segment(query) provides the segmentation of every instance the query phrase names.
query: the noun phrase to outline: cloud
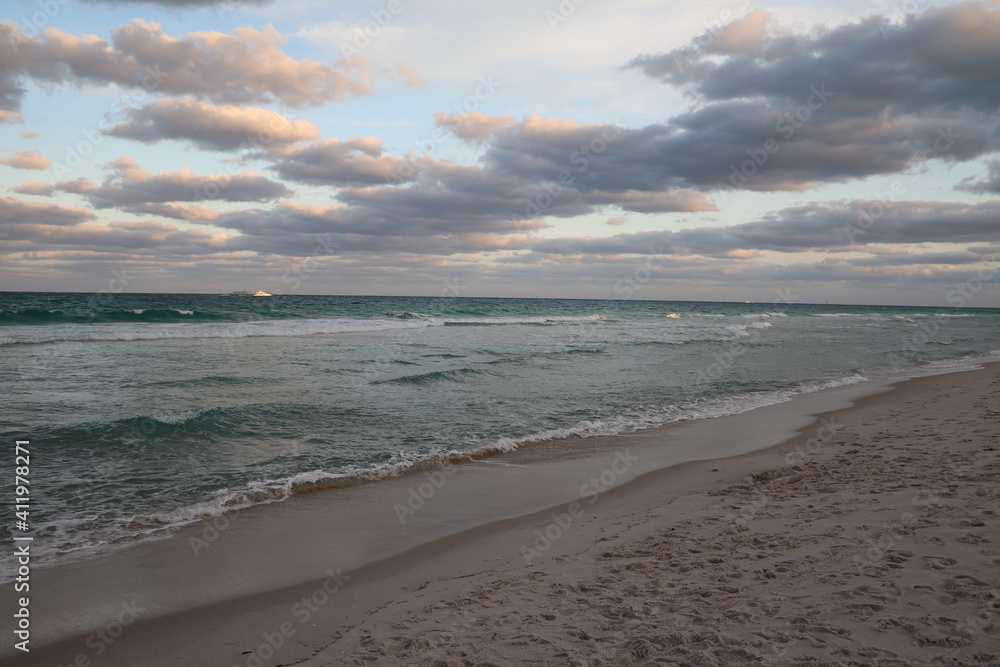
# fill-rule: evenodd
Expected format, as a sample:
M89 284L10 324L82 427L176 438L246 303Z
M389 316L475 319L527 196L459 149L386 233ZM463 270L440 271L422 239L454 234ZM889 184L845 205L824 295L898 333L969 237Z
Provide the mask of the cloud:
M233 230L239 233L228 242L227 249L296 256L312 256L317 248L326 248L325 254L329 254L331 245L335 245L338 252L428 254L447 255L525 249L533 242L530 232L538 228L538 223L512 220L498 217L491 220L491 224L461 224L462 220L401 219L361 205L342 205L316 206L287 201L271 209L255 209L226 213L211 222L214 226Z
M461 114L451 114L444 112L435 112L434 116L436 125L452 132L458 138L469 143L476 144L485 142L496 130L514 123L515 119L510 115L491 116L476 110Z
M737 54L751 54L757 51L764 42L769 18L767 14L759 10L751 12L744 17L725 26L715 34L709 42L709 51L713 53L730 55Z
M703 193L690 189L673 188L659 192L646 192L634 190L618 191L580 191L579 196L582 201L595 206L616 206L626 211L643 213L715 211L717 207Z
M256 108L246 108L230 105L213 105L189 98L158 100L139 108L132 107L127 110L125 118L104 131L107 135L150 143L167 139L187 140L204 149L218 151L246 150L250 151L281 152L298 141L319 138L319 129L310 122L290 119L274 111Z
M438 126L448 126L469 139L491 137L482 165L464 165L412 154L402 158L386 155L380 138L359 136L348 140L327 139L293 149L278 157L272 167L283 179L340 188L337 199L348 206L363 208L370 229L407 227L468 232L522 231L521 224L509 225L510 220L525 222L546 217L573 217L609 207L644 213L715 210L715 204L701 191L652 181L634 183L628 178L596 178L587 173L591 165L616 137L609 126L579 124L571 119L530 116L515 124L511 118L472 113L459 116L437 115ZM515 154L505 161L496 157L509 141L526 144L551 138L561 151L553 147L551 162L561 159L562 164L545 175L532 170L534 162L523 168ZM578 144L584 145L586 155L575 149Z
M288 109L315 106L371 92L370 74L421 86L421 76L407 64L375 69L358 58L323 64L298 58L274 28L166 35L158 24L136 21L99 38L48 30L37 36L21 35L10 21L0 27L0 118L16 122L26 90L67 83L140 93L106 133L139 142L182 141L204 150L230 152L232 161L264 159L265 174L201 175L188 170L147 173L127 158L112 163L103 176L49 183L29 182L9 188L11 195L79 194L87 208L31 204L9 197L0 201L5 253L51 252L41 269L97 256L145 261L152 275L197 265L197 276L264 266L280 277L296 257L310 257L330 238L340 254L327 277L411 286L414 275L431 281L443 274L525 286L605 284L609 298L616 282L656 251L664 260L651 282L758 285L820 283L896 285L968 278L969 268L1000 250L1000 201L976 203L849 199L809 202L738 220L737 225L630 214L713 210L722 190L801 191L826 184L921 170L924 162L982 161L988 167L955 187L981 196L1000 192L1000 137L995 131L1000 97L993 71L1000 40L995 2L940 6L893 21L876 15L843 25L784 28L760 11L706 32L683 48L632 59L627 75L611 86L601 74L581 76L608 52L605 45L566 61L517 57L515 66L541 62L563 75L565 90L585 91L584 117L488 115L463 104L434 116L434 139L455 135L477 157L468 164L417 153L395 154L377 137L324 138L313 123L294 120ZM366 54L388 54L383 63L416 62L398 45L438 29L392 24ZM525 48L552 53L580 37L579 26L597 24L581 14L551 39ZM595 100L659 121L632 127L593 113ZM327 187L330 200L287 200L294 182ZM683 22L660 23L660 40L630 43L673 44ZM497 77L527 94L512 65L498 63ZM148 217L138 222L113 221L106 208ZM609 238L590 238L595 220L610 225ZM638 82L647 88L636 97L616 96ZM210 0L178 0L173 6L208 6ZM686 109L663 84L688 96ZM387 143L398 143L407 132L396 127ZM617 50L620 63L636 54ZM212 198L242 206L216 206Z
M37 150L26 150L14 153L12 156L0 158L0 163L19 169L46 170L51 166L51 162Z
M89 4L105 4L115 6L149 4L169 8L202 8L220 6L228 8L247 6L261 6L269 3L273 0L81 0Z
M293 192L281 184L253 172L245 172L235 175L199 175L186 168L178 171L153 174L140 169L132 158L125 157L108 164L109 175L100 186L84 178L60 182L54 187L58 190L78 194L87 198L93 207L100 209L110 208L147 213L152 211L144 205L155 203L182 202L194 202L208 200L239 202L262 202L290 196Z
M282 156L272 168L283 178L305 183L338 186L360 186L384 184L390 181L403 182L411 179L425 160L410 160L384 155L384 148L381 140L375 137L357 137L344 141L329 139L301 147Z
M72 227L58 227L41 224L22 224L8 230L8 238L15 242L14 250L32 252L35 259L47 258L44 250L53 246L61 248L71 248L77 253L84 251L105 251L110 248L139 252L150 249L157 249L159 260L169 262L173 255L200 258L223 251L228 237L221 233L213 234L200 230L180 230L174 226L153 222L113 222L107 225L83 224ZM134 261L137 257L133 255L126 259Z
M90 34L80 37L50 27L37 36L25 34L10 20L0 22L0 108L5 122L16 122L25 90L23 80L57 83L115 84L163 95L187 95L221 104L281 103L296 108L317 106L355 96L372 94L370 65L361 57L344 58L331 65L288 56L281 48L286 40L272 25L259 30L252 27L237 28L230 34L213 31L194 32L178 39L165 34L159 24L138 19L111 30L111 43Z
M440 235L505 234L530 232L545 227L539 220L521 220L510 217L504 201L482 202L472 196L460 201L455 197L435 198L425 191L408 188L387 189L375 188L358 188L343 191L339 197L344 203L326 206L315 206L286 201L274 209L254 209L226 215L215 224L244 232L265 233L280 235L287 232L352 234L371 236L395 236L414 237Z
M94 214L86 209L62 205L33 203L7 196L0 196L0 225L6 229L11 226L30 225L73 226L95 218Z
M959 182L954 188L980 194L995 193L1000 193L1000 160L992 160L987 162L987 174L981 178L969 177Z
M128 212L141 215L146 214L162 217L194 222L210 223L221 218L225 213L205 206L197 205L185 205L173 203L142 203L127 207Z
M691 109L664 122L631 129L610 123L598 138L599 128L529 116L517 124L495 131L483 160L498 172L538 180L551 179L563 169L581 166L575 182L577 188L650 191L673 187L701 189L802 190L823 184L907 171L928 160L965 161L1000 150L1000 136L994 131L1000 100L1000 87L995 85L994 63L1000 60L1000 9L988 4L965 3L923 11L900 24L890 24L874 15L855 23L803 33L783 32L772 28L763 14L755 13L669 53L636 57L627 65L665 83L682 87L695 99Z
M400 62L394 65L394 69L396 77L409 87L419 89L425 88L427 84L425 80L421 77L416 68Z
M711 34L696 39L688 46L664 54L639 56L628 64L652 77L671 84L690 86L690 93L700 99L715 100L762 97L798 102L810 86L826 83L840 98L860 107L914 111L927 107L962 107L993 111L1000 100L992 65L1000 55L1000 11L991 3L967 2L945 7L931 7L894 25L887 17L869 16L854 23L804 33L776 32L763 36L763 23L752 41L740 49L720 48L730 31L751 21L753 14L728 26L714 39Z
M526 236L514 236L502 234L434 235L417 237L403 236L372 236L368 235L290 232L279 236L249 232L234 238L227 243L227 249L300 257L307 257L328 254L373 254L391 257L392 272L403 274L401 267L406 267L406 256L419 255L451 256L458 254L470 254L495 251L521 250L530 246L532 240Z
M52 184L43 182L29 182L18 186L14 186L7 188L16 193L43 196L51 196L54 192L55 188Z
M664 254L724 257L735 251L773 251L787 253L811 251L847 251L875 244L967 243L1000 242L1000 227L996 222L1000 213L1000 199L975 205L950 202L854 200L809 204L787 208L751 222L725 227L707 227L670 231L640 232L596 239L562 238L541 240L533 246L536 252L567 255L586 254L648 254L651 247Z
M696 189L714 187L723 170L717 163L717 151L710 143L698 144L697 132L682 132L665 125L653 125L638 129L626 128L613 124L584 124L568 118L554 118L531 114L518 122L495 131L482 158L484 164L494 172L536 183L553 182L567 184L584 195L591 192L593 201L607 202L616 192L622 199L631 198L637 201L638 193L648 193L651 202L630 209L643 212L677 210L709 210L713 208L702 195L693 193ZM665 198L664 193L678 188L689 191L688 200L700 198L700 202L679 207L654 205L652 201Z
M336 197L342 202L371 209L374 217L405 224L409 221L421 221L432 229L495 231L503 229L519 231L524 229L522 223L542 228L541 218L548 216L566 218L592 213L603 207L619 207L627 210L644 211L713 210L714 206L702 193L675 189L662 192L612 192L601 190L581 191L571 183L545 182L525 179L516 174L501 174L488 168L427 160L410 183L404 186L376 186L344 189Z
M943 252L912 253L903 251L886 254L877 253L863 258L851 258L844 261L853 266L876 267L930 265L957 266L980 263L986 261L996 262L996 249L991 253L977 253L968 249L963 251Z

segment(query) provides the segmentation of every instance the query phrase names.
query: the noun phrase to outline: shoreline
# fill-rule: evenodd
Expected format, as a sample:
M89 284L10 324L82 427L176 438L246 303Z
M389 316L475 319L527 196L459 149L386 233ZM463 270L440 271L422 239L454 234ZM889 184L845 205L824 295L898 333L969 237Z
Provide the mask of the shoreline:
M327 576L287 587L165 614L134 622L108 650L106 660L137 664L172 664L168 658L186 656L187 664L251 664L258 648L279 643L280 663L323 664L340 663L348 649L360 656L377 641L370 629L367 641L363 628L375 618L410 605L415 609L428 598L479 578L512 575L518 579L573 562L576 554L594 551L599 541L616 542L623 517L649 514L633 526L650 526L675 514L679 502L726 483L738 486L747 473L789 466L784 452L798 452L806 463L821 459L835 445L844 446L842 432L831 429L817 441L814 417L790 429L799 435L778 438L779 444L731 457L706 459L660 468L602 489L601 474L626 469L629 458L605 456L592 491L574 501L527 514L510 516L440 538L358 568L326 567ZM885 392L861 399L855 406L823 412L824 419L848 419L845 415L875 412L948 378L971 376L973 384L1000 368L992 363L987 369L921 377L886 385ZM87 652L87 635L81 635L32 651L31 658L11 660L11 664L34 664L34 660L67 661ZM375 648L378 655L392 657L392 651L408 651L404 628L399 639ZM749 418L736 415L706 421L716 424L753 421L777 405L759 409ZM705 423L673 424L653 431L707 430ZM469 618L455 620L461 631L452 635L476 635ZM613 438L634 443L654 436L641 432ZM524 465L524 454L515 452L502 462L513 467ZM634 537L643 531L631 526L623 531ZM765 513L766 504L746 517ZM294 549L309 549L308 540Z
M574 430L577 425L513 437L504 437L491 441L479 449L438 454L419 459L366 470L356 476L334 477L294 484L288 495L261 500L182 521L137 534L124 535L93 547L81 547L62 553L57 561L47 559L32 566L35 571L61 568L91 561L157 541L172 539L192 526L210 524L221 518L228 524L228 517L256 511L260 507L290 501L302 496L399 479L409 479L443 470L450 476L457 471L453 467L469 464L508 465L502 459L514 457L520 460L536 460L539 453L549 449L571 459L580 458L585 451L599 451L607 442L648 432L655 434L687 422L726 418L796 400L803 395L829 391L855 385L861 392L882 391L876 387L903 380L880 379L875 381L845 382L854 378L842 378L838 380L816 381L820 384L835 383L816 389L807 382L782 390L769 390L760 393L782 397L753 407L742 407L740 412L723 412L717 415L680 417L652 426L637 427L635 431L626 429L599 435L582 435ZM938 372L960 372L967 369L957 366L953 369ZM726 396L715 400L720 404L734 397ZM12 580L0 581L0 586L11 584ZM730 410L711 404L710 409Z
M504 458L536 459L539 453L549 449L569 458L579 458L583 452L600 450L607 442L649 433L656 434L689 422L730 418L752 411L767 409L809 394L822 393L853 386L864 394L883 391L880 387L928 375L924 373L903 378L870 380L862 382L842 382L846 379L825 381L836 384L815 389L805 383L783 390L770 390L762 393L786 396L777 400L748 408L741 408L742 412L723 412L717 415L682 417L656 425L598 435L583 435L573 431L574 427L556 429L560 434L549 437L545 431L522 436L498 439L479 449L438 454L404 463L394 464L388 468L399 468L398 472L380 468L371 469L356 476L334 477L300 483L287 495L240 505L214 513L149 530L143 535L126 535L93 547L80 547L61 555L55 563L46 556L44 562L33 564L33 570L40 571L74 566L148 544L175 538L178 534L190 531L190 527L213 523L220 519L228 525L228 518L245 513L252 513L265 506L291 501L312 494L321 494L346 488L401 479L409 479L443 470L450 476L457 471L453 467L471 464L496 465L513 465L503 462ZM943 374L968 370L968 360L955 360L956 367L932 373ZM12 580L0 581L0 586L11 584ZM503 445L505 439L511 440L513 446Z

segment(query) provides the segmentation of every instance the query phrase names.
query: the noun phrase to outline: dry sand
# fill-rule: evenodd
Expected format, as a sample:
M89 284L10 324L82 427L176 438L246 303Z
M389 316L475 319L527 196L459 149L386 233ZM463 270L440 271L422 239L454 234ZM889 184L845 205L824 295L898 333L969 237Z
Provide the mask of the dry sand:
M577 528L589 536L568 549L555 545L532 565L504 558L506 571L432 582L376 611L309 664L678 664L687 665L796 664L839 665L1000 665L1000 382L996 365L985 371L925 378L823 420L798 440L763 456L744 479L669 500L664 506L621 512L621 506L597 509L598 519ZM655 498L655 486L624 497L647 503ZM543 531L552 521L542 521L533 526Z
M685 464L651 474L578 503L469 530L327 580L136 623L101 657L88 653L93 665L385 665L642 664L691 665L1000 665L1000 364L982 370L917 379L824 418L784 445L737 457ZM82 645L77 637L10 663L66 665Z

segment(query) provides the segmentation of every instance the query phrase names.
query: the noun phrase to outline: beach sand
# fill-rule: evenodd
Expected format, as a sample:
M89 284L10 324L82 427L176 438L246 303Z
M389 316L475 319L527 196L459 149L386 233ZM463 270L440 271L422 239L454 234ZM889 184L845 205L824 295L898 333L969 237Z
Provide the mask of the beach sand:
M97 657L80 636L11 660L10 664L69 664L76 655L86 655L90 664L298 666L388 664L468 665L553 664L600 665L658 664L699 665L999 665L1000 651L1000 367L914 379L821 418L784 444L742 456L676 465L558 507L464 531L349 572L330 571L327 579L133 623Z
M570 543L556 543L532 563L504 556L501 571L486 571L459 579L439 579L388 604L342 637L313 664L419 663L478 664L687 664L698 665L771 664L1000 664L1000 379L994 365L989 370L919 379L826 418L793 442L766 453L688 466L640 482L601 504ZM704 475L706 470L717 477L706 490L660 500L673 475ZM540 517L532 524L543 533L552 522ZM460 551L440 556L461 560Z

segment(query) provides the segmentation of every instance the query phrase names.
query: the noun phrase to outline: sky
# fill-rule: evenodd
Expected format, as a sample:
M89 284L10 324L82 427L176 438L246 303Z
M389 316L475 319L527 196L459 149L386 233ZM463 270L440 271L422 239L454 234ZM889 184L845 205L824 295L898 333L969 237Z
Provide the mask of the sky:
M551 297L1000 307L1000 2L727 0L687 3L652 0L358 0L14 0L4 3L0 30L0 291L223 292L246 289L291 294Z

